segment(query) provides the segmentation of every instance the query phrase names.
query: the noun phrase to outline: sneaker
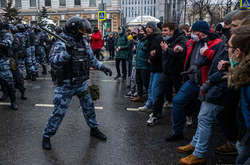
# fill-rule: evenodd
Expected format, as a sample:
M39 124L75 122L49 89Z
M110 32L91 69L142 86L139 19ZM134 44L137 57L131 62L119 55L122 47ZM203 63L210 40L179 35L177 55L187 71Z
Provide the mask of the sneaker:
M157 124L159 120L158 118L153 116L153 114L152 112L149 116L149 119L147 121L147 125L149 126L153 126Z
M113 79L116 80L122 76L118 75Z
M43 149L47 150L51 150L51 146L50 139L51 138L43 137L42 144Z
M181 146L176 148L176 151L180 153L189 153L194 151L195 147L194 148L191 144L187 144L189 145Z
M176 141L184 139L184 138L183 134L172 134L168 136L165 140L168 142Z
M181 159L179 162L180 165L201 165L206 164L206 160L203 158L199 158L192 154L188 156Z
M222 145L218 147L217 147L215 152L218 154L223 155L237 155L238 153L236 148L234 144L230 144L226 143Z
M186 126L189 127L190 127L193 123L192 117L188 116L186 116Z
M172 108L173 107L172 103L170 103L167 101L166 101L163 106L163 108Z
M106 135L105 135L97 128L91 128L90 132L90 136L94 137L100 140L106 141L107 139Z
M127 97L131 97L132 96L132 92L130 91L124 96Z
M151 110L146 106L142 106L144 107L140 107L139 106L138 111L143 112L149 112Z

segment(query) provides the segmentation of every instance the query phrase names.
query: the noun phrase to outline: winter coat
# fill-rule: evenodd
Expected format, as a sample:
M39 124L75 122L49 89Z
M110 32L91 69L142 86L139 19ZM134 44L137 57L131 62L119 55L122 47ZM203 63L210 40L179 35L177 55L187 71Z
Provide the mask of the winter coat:
M146 45L147 45L147 39L143 39L141 40L140 40L136 48L136 69L143 69L148 70L149 68L149 64L147 60L148 60L148 56L149 56Z
M212 61L214 56L217 52L219 47L220 47L220 44L222 44L222 40L217 38L211 38L213 39L209 39L207 43L208 47L208 48L204 53L202 57L199 61L195 62L199 69L200 67L201 75L201 80L202 84L205 83L208 77L209 67L210 69L211 61ZM184 71L186 71L189 69L190 65L191 58L193 49L196 42L191 39L187 42L186 48L187 50L184 66Z
M101 33L100 32L99 30L97 33L93 33L91 37L91 42L90 40L92 50L100 50L104 45L104 44Z
M162 50L160 44L162 40L163 42L163 38L162 38L160 33L154 32L153 34L148 36L147 39L148 39L147 46L149 55L150 65L150 71L154 73L157 72L162 72ZM150 53L152 50L155 50L156 52L154 56L151 56Z
M163 52L162 59L162 64L163 72L168 75L176 75L181 73L184 69L183 67L185 59L186 44L187 42L186 37L184 32L178 29L176 30L175 31L174 36L167 40L168 48L166 51L167 52ZM175 53L173 49L177 46L181 46L183 48L183 52L179 53Z
M211 85L210 86L208 91L205 96L205 101L218 105L224 106L229 104L230 102L230 100L240 98L236 97L238 96L238 91L228 88L227 81L225 78L223 78L225 74L225 71L219 71L217 67L219 62L222 60L228 61L228 50L227 52L224 48L224 43L223 41L220 45L219 49L215 55L214 55L211 66L208 73L208 81L209 79Z
M125 28L122 27L122 31L118 36L117 40L115 44L115 48L116 50L119 46L120 48L121 49L117 52L116 53L115 58L120 59L127 59L128 57L129 50L128 49L128 41L127 37L125 33Z
M113 50L115 45L115 41L114 37L110 38L111 37L108 37L107 42L107 46L108 50Z

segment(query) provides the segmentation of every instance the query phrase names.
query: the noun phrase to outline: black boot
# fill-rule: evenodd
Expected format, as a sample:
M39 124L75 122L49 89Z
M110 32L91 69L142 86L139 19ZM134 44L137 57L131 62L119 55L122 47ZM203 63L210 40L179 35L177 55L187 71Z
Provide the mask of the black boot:
M31 78L32 81L36 81L36 75L32 75Z
M25 97L25 92L21 92L21 99L23 100L27 100L27 97Z
M18 106L17 106L16 102L12 102L11 105L11 109L14 109L12 110L17 111L18 110Z
M51 150L51 146L50 139L51 138L43 137L42 144L43 149L47 150Z
M91 128L90 132L90 136L94 137L100 140L104 140L103 141L107 140L107 137L97 128Z
M31 79L31 75L29 74L28 73L24 79L26 80L30 80Z
M8 99L8 94L5 92L3 92L3 94L1 98L0 97L0 101L4 101Z
M118 74L114 79L115 80L116 80L122 76Z
M42 65L43 70L42 73L43 75L47 75L47 70L46 65Z

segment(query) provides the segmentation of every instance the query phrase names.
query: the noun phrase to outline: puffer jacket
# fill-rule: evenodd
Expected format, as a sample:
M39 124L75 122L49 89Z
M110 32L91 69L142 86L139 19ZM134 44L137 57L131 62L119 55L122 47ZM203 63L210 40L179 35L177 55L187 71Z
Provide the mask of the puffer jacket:
M127 37L125 33L125 29L126 28L122 27L122 32L120 33L119 34L117 39L115 43L115 48L116 50L119 46L120 48L121 49L117 52L116 53L115 58L120 59L127 59L128 57L129 50L128 49L129 44L128 41Z
M148 60L148 57L149 53L148 55L146 44L147 46L147 40L146 38L141 40L140 40L136 48L136 69L145 69L145 70L149 69L149 64L147 60Z
M90 40L91 48L94 50L100 50L104 45L104 44L101 33L100 32L99 30L97 33L93 33L91 37L91 42Z

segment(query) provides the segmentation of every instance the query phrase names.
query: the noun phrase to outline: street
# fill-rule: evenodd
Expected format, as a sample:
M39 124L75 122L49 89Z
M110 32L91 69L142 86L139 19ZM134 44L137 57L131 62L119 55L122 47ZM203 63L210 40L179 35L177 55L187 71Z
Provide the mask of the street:
M100 86L101 95L100 100L95 102L97 119L100 124L99 129L107 135L108 139L105 143L89 136L89 128L86 123L79 105L78 97L74 97L66 115L56 135L51 139L52 145L52 151L47 151L43 150L41 145L42 137L42 133L50 113L53 109L53 104L52 102L54 85L51 80L49 74L45 77L41 76L36 82L28 81L25 82L27 101L20 100L20 94L17 90L17 102L19 107L18 111L12 111L6 103L0 102L0 165L166 165L177 164L180 158L186 155L178 154L175 150L176 146L184 145L189 143L195 131L195 126L185 129L184 134L187 138L181 141L169 143L165 142L164 138L171 132L171 109L165 110L160 124L153 127L149 127L145 124L149 114L142 112L137 112L133 109L143 105L139 103L133 103L123 96L126 94L126 83L121 80L116 81L101 72L95 71L91 71L91 79L88 84L93 83ZM222 135L217 133L220 131L214 131L209 150L207 164L234 164L235 157L228 156L219 156L215 154L215 147L222 143ZM114 62L106 61L105 65L111 67L113 72L114 77L116 75ZM219 129L216 126L215 130Z

